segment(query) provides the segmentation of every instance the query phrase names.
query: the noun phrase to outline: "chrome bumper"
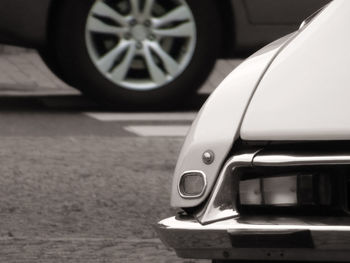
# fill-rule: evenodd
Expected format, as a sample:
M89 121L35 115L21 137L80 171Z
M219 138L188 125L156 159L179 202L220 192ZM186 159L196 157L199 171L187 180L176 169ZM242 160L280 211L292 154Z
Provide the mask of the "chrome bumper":
M241 216L236 209L238 190L237 183L238 178L235 174L235 170L242 167L279 167L337 165L350 165L350 154L348 150L342 152L337 149L324 150L316 149L313 153L312 148L303 149L299 150L280 149L277 151L273 149L256 150L252 149L248 152L237 154L230 158L223 167L209 198L200 210L193 214L191 218L174 217L166 219L158 223L157 230L162 241L177 252L180 257L187 258L210 259L255 260L318 261L350 261L350 217L292 217L286 218L276 217L251 217Z
M254 260L319 261L349 261L350 257L350 218L344 218L257 218L243 219L241 218L229 219L206 225L202 225L193 219L184 219L172 217L159 222L156 228L159 235L163 242L169 247L174 249L179 256L184 258L211 259Z

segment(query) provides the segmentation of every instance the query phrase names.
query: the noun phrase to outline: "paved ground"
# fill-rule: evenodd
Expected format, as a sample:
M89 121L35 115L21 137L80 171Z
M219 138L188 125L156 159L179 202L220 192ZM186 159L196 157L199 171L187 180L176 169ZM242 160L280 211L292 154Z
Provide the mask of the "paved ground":
M195 100L185 108L177 109L170 113L147 113L107 112L55 78L42 63L35 53L3 54L0 59L0 171L0 262L193 262L180 259L171 251L165 248L153 231L152 224L163 218L173 215L176 211L169 208L169 192L172 173L185 134L200 106L207 97L206 92L211 90L239 61L220 61L214 73Z
M0 64L0 89L1 95L22 95L26 94L31 95L35 94L37 95L42 94L46 95L51 94L79 94L77 91L67 86L53 75L42 62L39 56L33 52L21 52L21 49L8 49L11 50L1 55ZM236 60L222 60L217 63L214 72L203 86L200 93L208 93L215 89L225 76L233 70L231 69L235 67L241 62Z

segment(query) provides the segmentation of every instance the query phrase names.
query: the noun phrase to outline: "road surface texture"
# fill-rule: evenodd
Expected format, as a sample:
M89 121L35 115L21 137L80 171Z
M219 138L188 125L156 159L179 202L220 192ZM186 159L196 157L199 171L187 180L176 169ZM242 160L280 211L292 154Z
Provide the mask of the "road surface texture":
M159 220L175 214L176 210L169 208L169 195L173 170L185 135L200 106L214 87L237 65L240 61L219 61L215 71L191 105L167 113L123 112L110 112L81 96L78 92L59 81L49 72L35 53L31 52L2 54L0 58L0 262L46 262L84 263L97 262L209 262L178 259L174 252L166 248L158 239L152 227Z

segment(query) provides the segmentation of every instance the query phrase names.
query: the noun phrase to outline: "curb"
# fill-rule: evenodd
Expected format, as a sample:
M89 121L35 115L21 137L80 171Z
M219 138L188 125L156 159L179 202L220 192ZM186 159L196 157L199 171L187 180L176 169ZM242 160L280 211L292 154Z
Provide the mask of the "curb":
M5 54L12 54L27 53L32 52L32 49L19 47L14 46L4 45L0 44L0 55Z

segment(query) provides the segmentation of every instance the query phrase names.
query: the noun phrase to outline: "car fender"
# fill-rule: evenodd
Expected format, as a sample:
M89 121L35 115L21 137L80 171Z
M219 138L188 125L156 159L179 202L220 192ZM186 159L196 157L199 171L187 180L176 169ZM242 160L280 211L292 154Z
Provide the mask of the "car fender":
M251 98L263 75L280 50L287 44L294 34L291 34L270 44L250 57L231 73L219 86L212 94L200 111L189 132L180 154L173 179L171 202L172 207L180 207L184 208L197 206L207 198L216 180L218 174L232 146L239 136L241 122ZM178 187L181 176L186 172L194 170L204 172L206 179L206 188L202 196L195 199L188 199L181 197L178 191ZM202 157L207 150L213 151L215 157L213 162L209 165L204 164Z

